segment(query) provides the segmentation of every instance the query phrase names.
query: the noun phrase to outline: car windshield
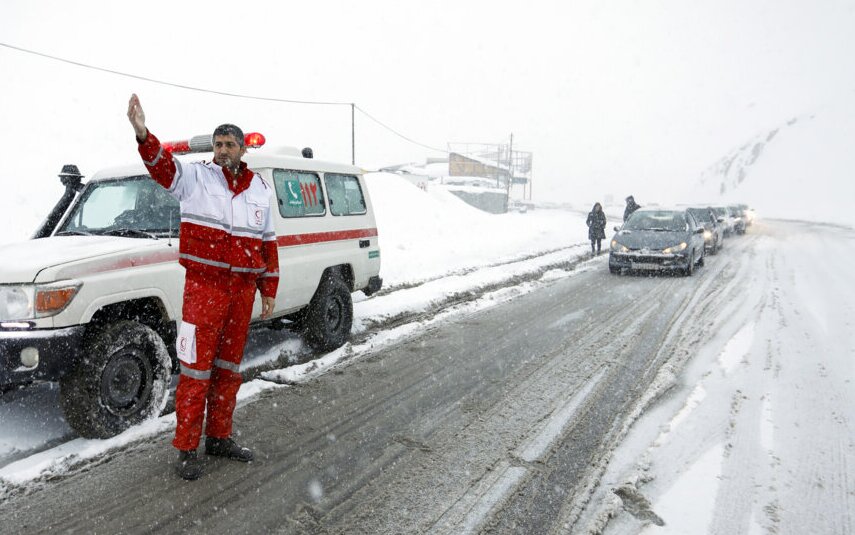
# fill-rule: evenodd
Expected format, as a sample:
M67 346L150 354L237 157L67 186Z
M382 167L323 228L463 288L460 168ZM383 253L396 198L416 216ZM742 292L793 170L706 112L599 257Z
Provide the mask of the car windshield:
M698 222L705 223L711 222L713 220L710 213L709 209L693 208L688 210L695 218Z
M147 176L138 176L124 179L90 183L83 192L81 197L64 223L57 231L56 235L92 234L97 235L116 235L132 237L155 237L171 235L176 236L180 222L179 202Z
M686 219L683 213L675 211L636 211L625 224L623 228L627 230L643 230L666 231L685 231L687 227Z
M722 207L715 207L713 209L718 216L724 217L728 215L727 212L726 208Z

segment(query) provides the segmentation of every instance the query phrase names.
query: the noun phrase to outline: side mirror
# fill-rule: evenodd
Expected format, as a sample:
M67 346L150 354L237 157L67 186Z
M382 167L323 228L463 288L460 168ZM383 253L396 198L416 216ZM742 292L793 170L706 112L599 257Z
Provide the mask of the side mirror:
M621 227L617 226L615 226L614 229L615 232L619 232L621 229Z
M725 221L724 217L719 217L718 219L717 217L717 222L722 223Z
M699 227L695 229L694 233L697 234L703 234L705 230L704 227Z

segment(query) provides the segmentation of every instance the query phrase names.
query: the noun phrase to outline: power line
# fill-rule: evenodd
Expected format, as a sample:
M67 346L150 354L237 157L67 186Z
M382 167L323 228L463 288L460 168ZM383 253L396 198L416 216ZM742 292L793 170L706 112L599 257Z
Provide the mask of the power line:
M0 42L0 46L26 53L84 68L167 86L188 90L224 96L264 101L298 104L321 105L341 105L352 106L377 124L399 137L413 144L438 152L447 153L447 150L435 148L417 141L404 135L382 122L354 103L346 102L320 101L313 101L264 97L215 90L190 86L114 70L67 59L31 50Z
M26 53L73 65L85 68L117 75L163 85L194 91L215 94L219 95L257 100L301 104L324 105L345 105L349 106L353 103L345 102L331 102L284 99L269 97L263 97L227 92L196 87L150 78L87 64L15 46L0 42L0 46Z
M440 149L421 143L410 138L398 132L392 128L378 120L366 111L359 106L354 104L355 108L367 117L381 126L386 129L405 140L409 142L431 150L440 152L447 153L448 151L444 149Z

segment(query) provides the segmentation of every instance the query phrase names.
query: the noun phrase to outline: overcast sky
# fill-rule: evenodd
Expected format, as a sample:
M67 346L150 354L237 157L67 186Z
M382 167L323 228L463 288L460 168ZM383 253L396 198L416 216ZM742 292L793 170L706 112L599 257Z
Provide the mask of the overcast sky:
M0 21L0 42L75 61L169 82L220 91L287 99L353 102L403 134L431 147L444 148L448 142L504 142L513 132L515 148L534 152L535 199L587 201L633 193L644 200L680 182L694 181L702 170L755 134L834 100L855 98L855 2L830 0L618 1L482 1L142 2L3 0ZM77 163L88 176L101 167L136 159L135 144L125 114L129 93L139 93L151 130L163 140L210 132L220 122L234 122L248 131L261 131L272 145L312 146L318 158L350 161L350 108L262 102L195 92L77 67L0 46L0 139L5 150L0 185L26 198L33 192L52 198L58 188L56 174L64 163ZM441 155L403 140L356 112L356 161L366 169Z

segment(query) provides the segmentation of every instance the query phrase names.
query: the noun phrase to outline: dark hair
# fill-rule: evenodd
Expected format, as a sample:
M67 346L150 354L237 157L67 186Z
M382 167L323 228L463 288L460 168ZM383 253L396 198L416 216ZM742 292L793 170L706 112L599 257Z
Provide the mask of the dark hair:
M233 124L225 123L217 127L214 131L212 137L212 143L215 136L219 136L232 135L236 140L240 147L245 147L245 142L244 133L240 128Z
M596 210L598 206L600 207L600 211L602 211L602 207L600 203L596 201L592 208L591 212L596 212Z

